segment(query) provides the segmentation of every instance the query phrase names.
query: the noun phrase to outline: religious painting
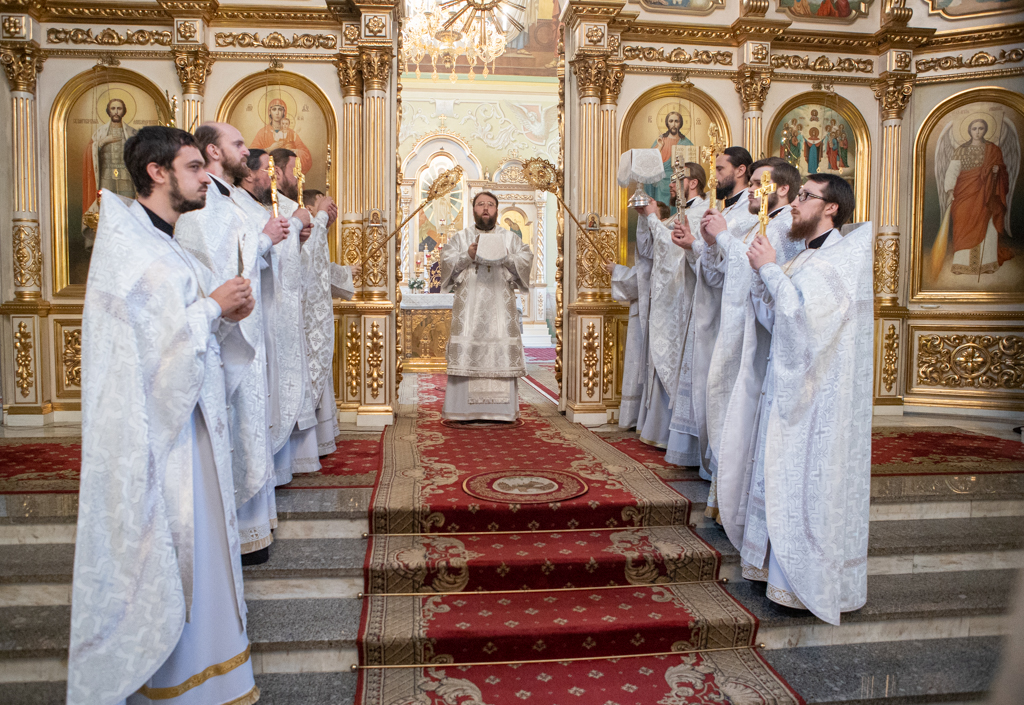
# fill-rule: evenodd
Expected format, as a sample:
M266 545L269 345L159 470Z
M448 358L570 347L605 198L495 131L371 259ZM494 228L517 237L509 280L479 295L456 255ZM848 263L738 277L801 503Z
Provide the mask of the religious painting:
M1024 301L1024 184L1020 178L1024 113L1024 96L1004 89L988 88L964 91L939 104L926 119L918 135L915 147L913 270L912 296L917 300L951 300L1009 302Z
M498 225L510 231L518 237L521 241L527 245L531 245L532 241L532 228L533 224L522 210L515 206L504 209L500 212L498 218Z
M302 76L285 72L270 72L248 77L231 90L219 108L217 119L234 125L242 134L247 146L269 151L283 147L296 153L306 179L304 187L324 191L328 185L336 182L327 178L328 161L327 145L332 145L332 159L335 163L339 156L334 149L335 120L333 109L328 100L318 88Z
M417 216L416 251L424 255L417 255L417 260L422 259L424 265L429 266L426 261L432 257L436 248L445 244L452 235L463 229L465 217L465 189L463 183L459 183L450 193L435 200L426 206ZM418 175L416 190L416 207L427 199L430 187L440 173L455 167L455 161L447 154L435 154Z
M685 87L679 84L670 84L653 88L642 95L631 106L623 120L621 136L620 153L630 149L656 149L660 151L664 169L664 178L659 182L645 186L646 192L656 201L665 205L671 214L676 212L670 194L674 155L682 153L687 161L698 161L700 147L709 145L708 128L713 122L717 125L726 144L732 144L728 123L721 108L706 94L691 86ZM626 189L621 189L619 262L632 261L637 219L635 210L626 206L629 194ZM707 171L708 165L702 164Z
M799 95L787 102L776 114L768 131L765 152L767 156L781 157L797 168L805 181L810 174L833 174L843 177L854 190L857 201L854 223L868 220L869 195L868 180L870 171L869 160L870 147L866 122L854 106L846 99L834 94L817 91Z
M784 13L793 19L845 23L851 22L861 16L867 16L871 0L778 0L778 12Z
M80 296L84 290L99 217L99 189L107 189L127 202L135 198L135 190L124 163L124 143L144 126L168 123L171 119L169 107L162 92L142 76L122 69L98 67L71 79L56 97L50 121L52 197L54 233L54 294Z
M929 7L929 14L938 14L951 19L959 19L1006 13L1016 13L1024 11L1024 0L926 0Z
M702 15L707 14L719 7L724 7L724 0L640 0L640 4L646 9L656 12L673 12L681 14L689 14Z

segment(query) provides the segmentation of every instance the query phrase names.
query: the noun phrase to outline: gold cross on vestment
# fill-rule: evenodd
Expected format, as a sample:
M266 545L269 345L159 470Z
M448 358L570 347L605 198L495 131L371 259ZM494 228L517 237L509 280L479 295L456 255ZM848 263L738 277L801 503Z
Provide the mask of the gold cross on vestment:
M279 217L279 211L277 195L277 172L275 165L274 158L269 155L267 170L268 175L270 179L271 196L272 202L272 213L274 218Z
M709 147L701 147L700 154L701 161L706 161L709 166L707 186L709 191L711 207L715 208L720 211L724 209L724 202L716 198L718 184L716 166L716 160L724 151L726 146L716 123L712 122L708 127Z
M776 191L776 185L772 180L770 171L766 169L762 172L761 181L761 186L755 190L755 195L760 198L759 218L760 226L760 235L765 238L767 225L769 221L769 195Z
M299 208L304 208L304 200L303 196L304 184L304 175L302 169L301 157L296 156L293 172L297 182L297 200Z

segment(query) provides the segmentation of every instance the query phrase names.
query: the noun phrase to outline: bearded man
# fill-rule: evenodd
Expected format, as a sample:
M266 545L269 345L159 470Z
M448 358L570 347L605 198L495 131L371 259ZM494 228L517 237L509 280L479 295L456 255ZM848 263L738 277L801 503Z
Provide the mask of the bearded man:
M479 192L473 199L474 226L461 231L449 239L441 254L441 291L455 290L451 331L446 353L448 379L442 418L458 421L486 420L512 422L519 417L517 378L526 375L525 360L517 313L515 289L526 292L534 257L529 247L508 230L497 227L498 198L489 192Z

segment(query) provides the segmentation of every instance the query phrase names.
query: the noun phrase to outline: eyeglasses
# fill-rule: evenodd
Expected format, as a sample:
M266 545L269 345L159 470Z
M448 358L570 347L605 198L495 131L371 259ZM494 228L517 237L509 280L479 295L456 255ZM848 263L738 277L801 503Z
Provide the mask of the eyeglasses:
M797 199L801 202L805 202L809 198L813 198L821 200L826 202L830 202L825 198L806 191L802 190L797 193Z

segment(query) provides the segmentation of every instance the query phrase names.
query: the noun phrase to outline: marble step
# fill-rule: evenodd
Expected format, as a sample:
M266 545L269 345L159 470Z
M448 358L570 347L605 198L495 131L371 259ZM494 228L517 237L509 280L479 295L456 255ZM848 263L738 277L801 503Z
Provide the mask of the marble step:
M823 623L808 612L782 607L765 597L765 583L742 580L728 582L727 590L760 620L757 641L769 649L931 639L1001 636L1006 631L1005 616L1017 574L1016 570L972 571L868 576L868 603L859 610L842 614L839 627Z
M967 637L960 638L919 640L895 643L874 643L767 650L763 653L769 664L801 694L809 705L854 705L861 703L876 705L946 702L967 702L984 699L997 671L1000 655L1000 639L996 637Z

